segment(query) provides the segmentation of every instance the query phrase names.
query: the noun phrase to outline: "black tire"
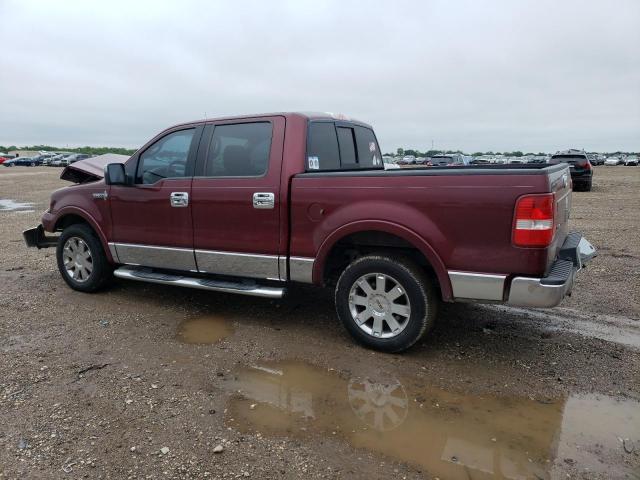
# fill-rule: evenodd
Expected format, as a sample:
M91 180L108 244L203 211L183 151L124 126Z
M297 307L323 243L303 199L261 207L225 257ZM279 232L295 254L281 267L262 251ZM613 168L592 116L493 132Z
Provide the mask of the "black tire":
M592 190L592 183L590 180L589 182L585 184L583 190L587 192Z
M434 326L439 301L432 283L426 276L424 271L413 262L405 257L372 254L358 258L345 269L338 280L335 291L335 301L337 313L347 331L360 343L370 348L386 352L400 352L408 349L423 337ZM368 333L357 323L352 315L349 301L352 288L364 276L378 273L389 277L397 282L404 291L410 307L410 313L400 333L388 338L380 338ZM385 333L391 335L391 331Z
M113 267L108 261L101 243L99 239L91 227L85 224L73 224L63 230L58 242L56 250L57 262L59 270L64 280L72 289L84 292L95 292L99 290L112 280ZM90 253L91 272L83 279L76 279L66 270L64 258L65 254L64 250L68 240L74 238L82 240Z

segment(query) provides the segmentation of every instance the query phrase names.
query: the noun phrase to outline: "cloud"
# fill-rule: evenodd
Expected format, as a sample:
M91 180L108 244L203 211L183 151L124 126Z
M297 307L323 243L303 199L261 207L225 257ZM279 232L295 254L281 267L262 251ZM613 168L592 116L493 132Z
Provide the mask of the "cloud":
M139 146L156 132L171 124L204 117L273 111L310 110L341 112L373 124L385 152L401 146L427 149L433 140L439 148L552 151L560 148L583 147L592 150L640 150L640 2L550 1L308 2L165 2L135 1L86 2L0 1L0 60L4 70L0 78L0 144L27 144Z

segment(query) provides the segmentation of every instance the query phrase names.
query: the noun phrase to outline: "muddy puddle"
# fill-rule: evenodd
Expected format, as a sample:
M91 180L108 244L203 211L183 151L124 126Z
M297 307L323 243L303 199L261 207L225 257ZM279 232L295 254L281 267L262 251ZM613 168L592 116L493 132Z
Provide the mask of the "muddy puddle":
M593 472L599 469L610 474L617 468L622 475L630 469L621 439L640 443L640 406L637 402L615 400L608 397L584 396L538 401L529 399L463 395L420 385L416 379L401 381L395 378L344 378L334 372L296 361L259 364L239 370L229 386L234 392L226 417L227 425L243 432L259 432L266 435L305 438L321 436L343 439L355 447L379 453L385 457L409 463L441 478L451 479L488 478L523 479L546 479L556 475L569 461Z
M0 211L15 211L34 212L34 204L29 202L17 202L11 199L0 199Z
M230 322L221 317L212 315L196 317L185 320L179 325L177 335L178 340L184 343L191 344L213 344L231 335L234 331Z

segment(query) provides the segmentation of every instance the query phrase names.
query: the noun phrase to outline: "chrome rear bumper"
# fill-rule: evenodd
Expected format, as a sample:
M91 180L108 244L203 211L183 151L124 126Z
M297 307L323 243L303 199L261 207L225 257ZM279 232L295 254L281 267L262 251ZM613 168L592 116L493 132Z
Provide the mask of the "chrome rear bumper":
M568 235L559 253L558 257L552 266L547 276L543 278L519 277L513 278L510 285L507 304L514 306L548 308L556 306L561 302L564 297L571 294L576 275L597 253L596 249L577 231Z

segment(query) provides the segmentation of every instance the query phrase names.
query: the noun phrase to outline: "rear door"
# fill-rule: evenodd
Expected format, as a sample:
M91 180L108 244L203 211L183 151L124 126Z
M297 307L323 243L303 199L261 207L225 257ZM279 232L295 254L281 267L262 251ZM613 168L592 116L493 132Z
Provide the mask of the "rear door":
M134 185L111 186L109 197L113 227L113 245L120 263L179 270L196 270L193 248L192 208L190 199L192 178L197 149L203 126L190 126L175 129L166 133L149 146L137 157L130 160L135 163Z
M192 206L195 256L199 272L268 279L280 280L279 257L286 255L286 247L280 239L280 178L282 161L285 121L284 117L274 116L212 123L206 126L198 159L197 169L192 186Z

